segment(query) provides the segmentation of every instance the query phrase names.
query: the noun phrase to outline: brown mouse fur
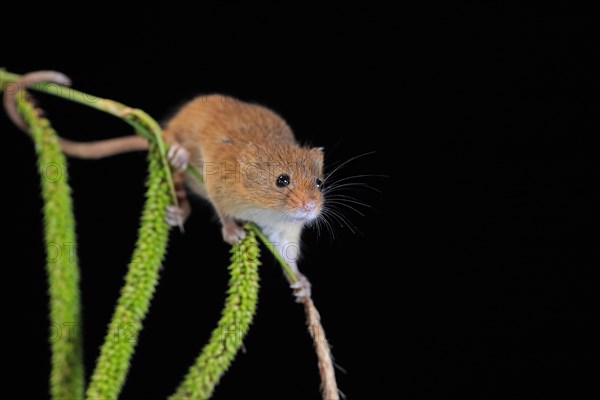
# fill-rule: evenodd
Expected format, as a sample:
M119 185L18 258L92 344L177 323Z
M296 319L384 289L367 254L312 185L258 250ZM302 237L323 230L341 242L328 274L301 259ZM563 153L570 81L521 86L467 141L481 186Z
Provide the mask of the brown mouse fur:
M165 138L168 143L177 143L190 152L190 163L202 172L205 179L204 185L189 175L186 180L192 191L210 200L223 220L231 217L241 220L250 220L262 226L271 225L274 221L278 224L296 224L300 222L298 212L308 202L314 202L318 212L323 204L323 199L316 183L317 178L323 180L323 153L320 149L300 147L295 141L292 131L282 118L267 108L219 95L198 97L184 106L165 127ZM290 175L290 184L283 188L277 187L276 180L282 174Z
M318 183L323 180L323 153L321 149L302 147L297 144L290 128L282 118L267 108L220 95L201 96L186 104L171 120L165 128L165 140L172 145L178 144L189 152L189 162L203 173L204 184L186 174L187 186L195 193L209 200L215 208L223 224L223 235L226 241L233 242L242 237L244 232L237 223L241 221L251 221L258 224L273 244L295 271L299 250L300 235L304 225L318 217L323 207L323 197ZM289 185L282 187L276 186L280 175L289 175Z

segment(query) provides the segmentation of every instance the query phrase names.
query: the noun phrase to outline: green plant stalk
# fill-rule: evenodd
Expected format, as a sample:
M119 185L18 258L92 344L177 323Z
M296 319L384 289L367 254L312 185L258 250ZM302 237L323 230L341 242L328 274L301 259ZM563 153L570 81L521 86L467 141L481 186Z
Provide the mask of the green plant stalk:
M159 125L149 116L141 110L132 109L114 101L98 98L70 88L57 85L39 83L31 88L92 107L124 119L149 141L149 174L146 204L142 216L142 225L139 231L138 239L121 294L104 344L88 389L87 395L89 399L116 399L124 383L134 349L142 326L141 324L148 310L150 301L158 281L158 272L166 250L169 228L164 221L170 193L175 204L177 204L171 173L165 156L166 150ZM9 83L19 80L20 76L0 69L0 89L7 89Z
M201 400L210 398L217 384L232 362L240 348L255 314L258 296L259 278L258 272L260 252L254 231L248 229L246 238L232 247L231 263L229 267L230 275L228 294L221 318L216 329L212 332L209 342L203 349L201 353L174 394L170 398L170 400Z
M155 143L150 141L149 156L149 177L147 183L146 201L141 219L142 224L138 233L138 238L121 293L87 392L87 400L112 400L117 399L125 381L133 353L159 277L159 271L167 248L169 227L165 222L166 209L170 202L167 174L163 167L160 156L161 148Z
M160 134L160 128L157 123L142 110L131 108L121 103L109 99L105 99L82 92L66 86L59 85L55 83L37 83L32 85L28 88L55 96L93 108L120 118L134 127L136 131L150 141L158 134ZM12 73L0 68L0 87L6 89L10 83L17 81L22 76Z
M260 239L263 243L269 250L280 264L282 268L286 274L293 283L298 282L298 279L290 267L278 251L276 251L273 245L263 233L257 225L250 222L245 224L245 229L253 231Z
M56 134L47 119L41 117L33 105L23 96L18 96L17 109L30 127L31 136L35 144L38 170L41 178L42 194L44 201L45 240L47 248L47 271L49 286L51 328L50 339L52 354L52 365L50 379L50 390L52 398L56 400L71 399L83 399L84 387L84 373L82 343L78 260L75 245L76 239L74 218L67 172L67 162L60 148Z
M134 127L137 133L144 137L150 142L155 140L158 144L160 151L160 159L166 169L169 165L166 156L167 147L162 139L162 131L158 123L151 117L143 111L139 109L131 108L121 103L111 100L98 97L64 86L53 83L39 83L31 86L30 89L36 90L87 106L112 115L122 119L129 124ZM8 85L20 79L20 75L12 73L0 68L0 91L8 87ZM173 202L177 206L177 199L172 177L169 173L167 179ZM203 182L202 174L191 166L187 169L195 176Z

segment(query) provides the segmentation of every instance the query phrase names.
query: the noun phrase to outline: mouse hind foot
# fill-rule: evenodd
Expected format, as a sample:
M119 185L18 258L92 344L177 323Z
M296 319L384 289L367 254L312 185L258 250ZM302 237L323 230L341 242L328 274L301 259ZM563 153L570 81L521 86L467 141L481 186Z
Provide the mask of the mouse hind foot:
M169 226L182 226L189 215L182 207L177 206L173 205L169 205L166 210L165 221Z
M246 237L246 232L240 222L237 221L233 218L229 217L221 218L222 226L222 233L224 241L232 245L237 243L242 240Z
M174 183L178 206L173 204L167 206L165 217L165 222L170 226L179 226L183 232L183 225L191 213L191 207L184 186L184 177L182 173L174 174Z
M178 143L172 143L167 154L167 157L171 165L176 169L180 171L185 171L188 167L190 159L190 152Z

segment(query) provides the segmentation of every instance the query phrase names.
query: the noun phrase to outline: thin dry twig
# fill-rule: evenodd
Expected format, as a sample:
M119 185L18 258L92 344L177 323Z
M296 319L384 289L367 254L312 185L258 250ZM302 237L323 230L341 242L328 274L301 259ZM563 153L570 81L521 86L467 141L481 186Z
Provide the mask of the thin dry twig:
M307 323L311 337L312 337L315 349L318 359L318 364L321 380L323 400L340 400L330 347L326 339L325 333L322 325L320 315L311 297L309 296L304 296L299 299L304 305Z

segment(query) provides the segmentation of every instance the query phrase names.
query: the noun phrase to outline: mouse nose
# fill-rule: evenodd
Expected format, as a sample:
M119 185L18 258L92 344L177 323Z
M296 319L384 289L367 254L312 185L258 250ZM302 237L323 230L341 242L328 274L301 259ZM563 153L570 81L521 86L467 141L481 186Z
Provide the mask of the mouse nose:
M309 212L311 212L315 210L316 206L316 202L314 200L310 200L302 203L302 207L304 211Z

